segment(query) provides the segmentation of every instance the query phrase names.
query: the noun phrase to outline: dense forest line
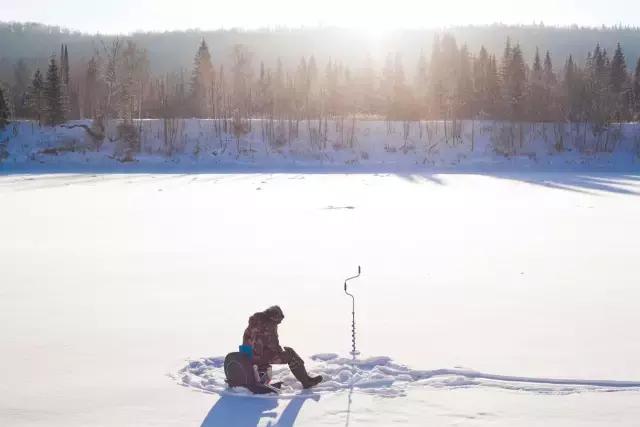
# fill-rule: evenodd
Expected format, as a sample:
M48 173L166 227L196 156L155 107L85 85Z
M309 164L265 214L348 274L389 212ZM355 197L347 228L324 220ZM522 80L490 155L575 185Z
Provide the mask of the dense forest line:
M435 35L443 33L443 29L425 29L401 30L373 35L354 30L326 27L313 28L246 30L226 30L204 31L197 30L131 34L126 37L148 52L150 66L158 75L191 68L194 48L203 38L207 43L217 64L230 65L230 54L235 44L247 45L254 55L255 61L269 63L275 58L280 58L286 67L296 66L301 56L314 56L318 63L326 63L330 58L350 68L360 68L370 56L377 65L384 62L388 52L401 53L408 71L413 74L420 51L430 56L431 42ZM572 54L579 65L583 65L587 54L597 43L612 53L618 42L623 45L629 58L640 57L640 29L629 27L603 27L599 28L569 27L553 27L541 25L513 26L496 24L487 26L464 26L447 28L445 32L468 44L469 51L476 52L483 46L490 52L500 52L507 37L520 44L527 59L533 57L536 46L542 51L550 50L556 58L566 58ZM86 63L104 43L111 43L116 36L85 34L58 27L32 23L0 23L0 80L13 85L13 66L20 58L33 70L46 67L49 57L57 52L61 44L66 44L73 53L73 60ZM630 61L627 65L632 68L635 64Z
M364 52L365 59L359 66L349 66L333 58L322 63L313 55L303 55L293 62L276 57L260 61L250 45L235 44L226 58L214 57L205 38L191 46L192 66L161 74L154 69L150 59L151 53L132 38L103 39L88 60L73 60L73 50L65 43L49 58L46 68L33 70L26 60L20 58L13 66L13 82L0 85L0 127L11 119L28 118L45 125L57 125L71 119L96 118L92 135L102 134L105 120L122 119L124 136L136 142L133 119L148 118L173 119L191 117L215 119L221 132L239 135L248 132L249 117L288 122L297 129L299 121L328 119L355 120L366 116L398 121L487 119L517 122L589 122L594 133L603 132L614 122L636 120L640 114L640 62L626 57L621 43L611 51L596 43L585 55L584 62L573 55L557 58L551 51L528 45L529 58L520 42L507 37L497 53L482 46L476 51L450 33L435 34L431 41L423 41L428 47L409 60L400 52L388 52L381 64Z

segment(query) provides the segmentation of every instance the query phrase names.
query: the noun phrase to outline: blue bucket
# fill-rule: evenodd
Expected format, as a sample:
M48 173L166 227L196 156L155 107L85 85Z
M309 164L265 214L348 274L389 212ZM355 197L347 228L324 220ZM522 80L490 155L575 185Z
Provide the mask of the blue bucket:
M239 348L239 352L244 354L248 356L251 360L253 357L253 350L252 346L248 345L240 345Z

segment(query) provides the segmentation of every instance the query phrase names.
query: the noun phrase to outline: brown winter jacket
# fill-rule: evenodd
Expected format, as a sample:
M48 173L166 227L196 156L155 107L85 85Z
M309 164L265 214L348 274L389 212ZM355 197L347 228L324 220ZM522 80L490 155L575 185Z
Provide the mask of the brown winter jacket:
M278 306L273 306L262 312L255 313L250 317L248 326L245 331L243 337L243 344L253 346L253 351L254 363L260 366L271 364L287 363L284 351L280 345L277 331L278 325L284 317L281 310Z

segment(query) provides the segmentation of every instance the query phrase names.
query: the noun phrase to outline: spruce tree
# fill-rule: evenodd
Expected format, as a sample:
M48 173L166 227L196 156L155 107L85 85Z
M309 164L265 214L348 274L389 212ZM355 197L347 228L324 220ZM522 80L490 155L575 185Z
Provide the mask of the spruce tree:
M482 46L478 55L473 64L473 76L474 108L477 113L483 112L487 114L489 105L488 92L488 76L490 64L490 60L487 51L484 46Z
M526 70L520 46L518 44L512 49L510 65L508 76L508 82L507 91L508 97L507 101L511 108L511 115L514 120L521 120L523 111L524 103L526 80Z
M0 130L3 130L5 128L9 121L9 110L7 101L6 101L2 87L0 85Z
M534 60L532 71L533 71L533 78L536 79L542 79L542 65L539 53L539 50L537 46L536 48Z
M417 66L415 80L416 95L419 97L421 109L424 107L424 102L427 99L428 71L427 61L423 50L421 50Z
M68 50L68 49L67 45L64 45L64 48L62 60L63 66L61 72L62 70L62 80L64 84L64 85L69 86L70 82L70 76L69 78L70 72Z
M61 83L64 83L65 68L64 53L64 44L61 44L59 59L59 67L58 65L59 76Z
M613 59L611 63L610 72L610 83L612 91L617 94L621 93L624 87L627 77L626 61L619 42L615 51Z
M640 59L639 57L635 70L633 84L634 104L634 108L636 112L640 112Z
M94 57L88 62L85 82L84 101L84 116L94 118L97 116L97 103L98 81L98 70L97 63Z
M492 55L489 61L489 65L487 69L487 99L489 102L488 110L493 118L497 118L502 109L500 81L496 56Z
M473 83L471 69L471 58L467 46L463 45L460 49L458 71L458 78L456 92L456 100L458 115L461 118L469 118L474 115L472 99L473 97Z
M443 55L441 49L440 38L437 34L434 38L431 54L431 59L429 65L429 73L430 79L429 90L430 106L432 110L432 117L440 118L444 116L445 114L443 66L442 61Z
M500 114L505 116L509 115L509 110L512 101L510 92L512 85L511 79L512 75L512 70L513 48L511 44L511 39L507 37L507 39L500 66L500 70L499 74L501 87L501 96L503 101L501 106L503 109Z
M309 60L307 67L307 72L310 83L312 87L313 90L314 88L313 86L317 83L318 75L318 68L314 56L312 55Z
M25 59L19 59L14 67L14 83L11 92L13 93L12 102L15 116L20 117L28 116L28 90L31 73ZM8 97L6 101L10 101Z
M193 114L197 117L204 117L208 114L207 102L208 98L207 93L212 84L213 74L213 66L211 60L211 56L207 44L203 38L199 47L194 60L194 67L190 83L190 96L193 108Z
M393 73L394 77L393 78L394 86L398 87L399 86L403 86L405 83L405 76L402 58L401 54L398 52L396 52L394 62L394 69Z
M600 45L597 44L592 56L591 73L591 78L599 91L606 89L609 84L610 77L609 68L610 63L606 49L601 49Z
M35 73L30 87L29 88L29 106L32 114L37 120L40 125L42 121L42 116L44 108L44 98L45 84L43 80L42 75L38 68Z
M550 52L546 50L543 69L543 77L544 95L546 99L544 121L554 120L558 120L559 104L559 99L556 92L556 77L553 68Z
M572 56L570 55L565 66L564 81L564 85L567 107L567 119L570 121L575 121L579 119L581 111L580 98L580 90L578 70ZM588 62L587 67L591 66Z
M65 120L65 115L63 97L62 87L59 70L55 59L52 56L47 73L47 79L45 89L46 121L48 125L53 126L63 123Z
M511 39L507 38L502 60L501 69L501 77L503 85L508 86L509 82L508 82L510 77L511 63L513 54L513 50L511 44Z
M545 89L542 63L538 48L536 48L528 89L528 101L527 105L529 110L528 115L530 119L536 122L543 121L548 114L546 114L548 99Z
M387 117L391 117L395 119L406 118L407 109L405 83L405 73L401 54L397 51L392 62L389 63L391 76L391 100L387 114Z
M549 50L546 52L544 63L544 72L543 70L544 80L545 84L549 87L556 83L556 78L553 70L553 66Z

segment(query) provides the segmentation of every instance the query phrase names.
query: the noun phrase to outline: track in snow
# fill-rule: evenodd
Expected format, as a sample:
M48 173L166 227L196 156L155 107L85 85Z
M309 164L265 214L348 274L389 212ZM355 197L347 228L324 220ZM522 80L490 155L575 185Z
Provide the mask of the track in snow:
M265 397L291 398L304 394L319 394L344 390L356 390L384 397L395 397L404 395L409 387L455 388L466 387L489 387L543 394L566 394L590 391L616 391L629 390L640 391L640 381L625 381L543 378L490 374L463 368L427 370L416 370L394 362L388 357L375 357L363 359L342 358L335 354L318 354L311 357L313 362L308 365L309 371L322 375L326 379L312 391L302 390L286 367L278 366L274 367L274 381L283 381L283 391L280 395ZM246 390L240 387L229 389L224 382L223 357L213 357L189 361L188 365L172 376L179 384L206 392L224 395L235 394L242 395L251 394Z

